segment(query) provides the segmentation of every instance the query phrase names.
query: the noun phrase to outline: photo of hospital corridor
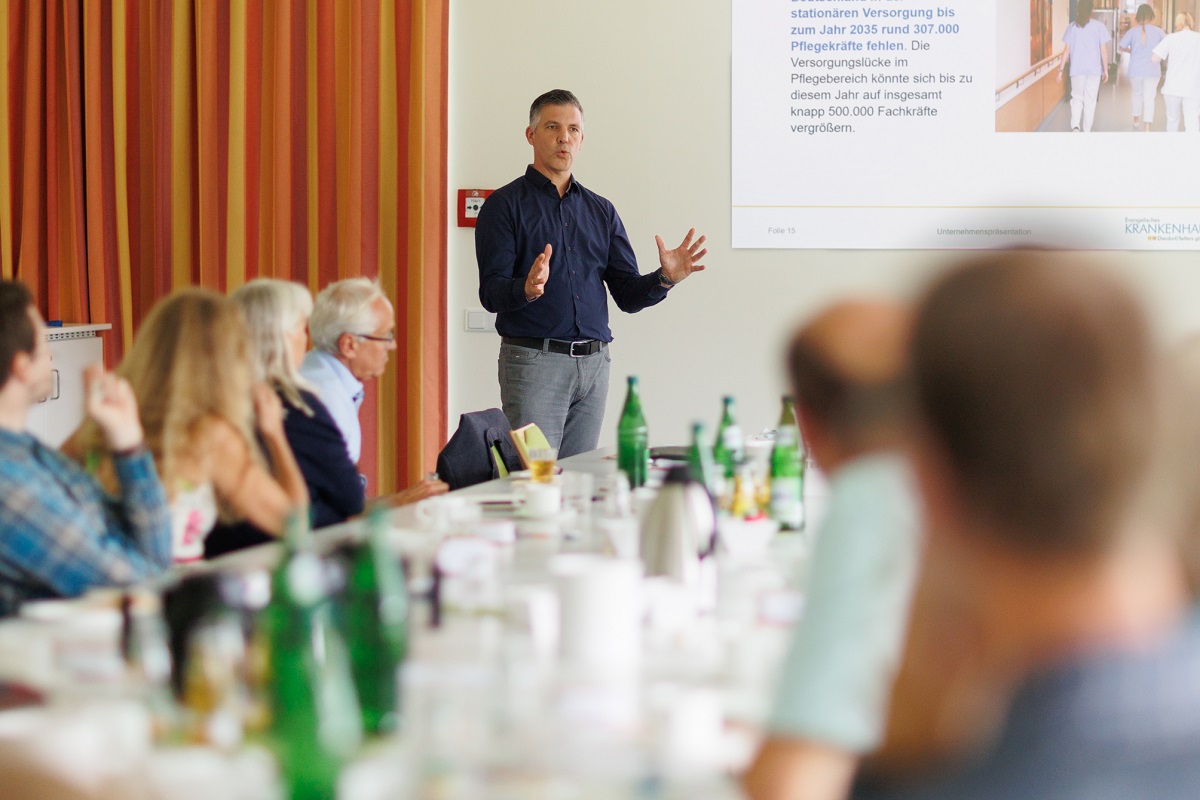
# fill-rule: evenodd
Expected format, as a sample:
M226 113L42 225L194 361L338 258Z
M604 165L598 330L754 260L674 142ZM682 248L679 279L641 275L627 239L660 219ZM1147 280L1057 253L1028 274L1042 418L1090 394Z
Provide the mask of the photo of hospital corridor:
M997 86L995 98L997 132L1072 132L1072 122L1070 69L1064 61L1064 36L1076 14L1076 0L1030 0L1027 11L1024 3L1008 0L997 0ZM1176 16L1187 11L1195 20L1200 0L1095 0L1091 20L1104 27L1103 35L1093 23L1092 34L1106 43L1108 52L1108 83L1100 83L1091 132L1128 132L1145 130L1144 119L1135 128L1133 103L1135 86L1130 74L1132 53L1120 51L1119 44L1131 28L1140 43L1139 9L1146 4L1155 12L1149 24L1168 34L1176 33ZM1154 113L1148 129L1152 132L1167 131L1167 114L1160 77L1155 90ZM1142 77L1142 86L1154 86L1154 80ZM1171 60L1154 67L1164 73ZM1067 67L1059 83L1059 71ZM1151 45L1155 34L1150 30Z

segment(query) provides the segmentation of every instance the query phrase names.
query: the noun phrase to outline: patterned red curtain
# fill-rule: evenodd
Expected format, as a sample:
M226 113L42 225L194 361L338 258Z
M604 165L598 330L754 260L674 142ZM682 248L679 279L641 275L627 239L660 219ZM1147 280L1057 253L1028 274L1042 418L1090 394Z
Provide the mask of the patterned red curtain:
M448 0L248 0L5 0L0 18L0 269L31 286L47 319L114 324L105 352L115 362L151 305L177 287L198 284L226 292L259 275L303 281L314 291L344 276L377 276L396 305L403 342L388 372L369 392L364 408L364 470L381 493L416 480L432 464L445 435L445 155Z

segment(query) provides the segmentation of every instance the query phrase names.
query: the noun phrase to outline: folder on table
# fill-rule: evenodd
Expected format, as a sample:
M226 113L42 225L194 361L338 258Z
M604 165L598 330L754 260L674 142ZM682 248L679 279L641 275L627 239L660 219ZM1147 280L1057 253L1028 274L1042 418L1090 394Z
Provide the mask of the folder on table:
M536 424L531 423L515 429L511 431L510 435L519 455L521 462L525 469L531 469L529 451L538 449L547 448L551 446L543 433Z

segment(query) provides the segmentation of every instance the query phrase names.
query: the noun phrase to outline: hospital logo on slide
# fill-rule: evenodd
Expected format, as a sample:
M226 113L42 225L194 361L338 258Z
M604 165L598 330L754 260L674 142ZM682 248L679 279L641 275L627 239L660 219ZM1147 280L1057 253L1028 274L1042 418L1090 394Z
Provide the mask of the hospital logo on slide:
M1145 241L1162 242L1200 242L1200 221L1164 220L1157 217L1145 217L1133 218L1125 217L1124 222L1124 231L1127 236L1133 236Z

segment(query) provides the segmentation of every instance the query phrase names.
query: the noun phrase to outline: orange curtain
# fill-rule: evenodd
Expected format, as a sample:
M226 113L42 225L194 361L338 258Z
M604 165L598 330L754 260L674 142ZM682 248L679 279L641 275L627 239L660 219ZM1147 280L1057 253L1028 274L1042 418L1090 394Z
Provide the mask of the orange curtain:
M378 277L396 306L403 341L387 373L371 388L363 408L364 446L361 467L381 493L409 484L431 467L445 435L445 167L448 0L0 0L0 249L2 273L28 283L47 319L114 324L105 352L115 362L151 305L175 288L198 284L226 292L259 275L303 281L314 292L333 280L360 275Z

